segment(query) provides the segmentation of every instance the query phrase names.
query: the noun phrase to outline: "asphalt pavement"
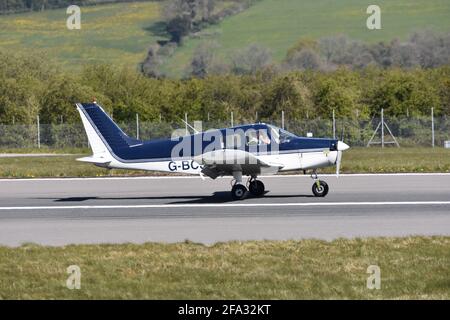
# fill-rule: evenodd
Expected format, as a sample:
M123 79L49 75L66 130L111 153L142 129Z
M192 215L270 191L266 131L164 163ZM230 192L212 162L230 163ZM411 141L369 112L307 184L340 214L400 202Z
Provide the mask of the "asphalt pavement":
M28 241L48 245L61 245L77 243L176 242L187 240L209 244L222 241L238 240L291 239L316 238L330 240L341 237L347 238L377 236L450 235L450 174L394 174L390 175L343 175L338 179L333 176L321 176L330 185L330 192L326 198L316 198L311 193L312 180L307 176L283 176L261 177L268 193L262 198L249 197L242 201L232 201L230 194L230 178L208 179L204 181L198 177L99 178L0 180L0 245L16 246Z

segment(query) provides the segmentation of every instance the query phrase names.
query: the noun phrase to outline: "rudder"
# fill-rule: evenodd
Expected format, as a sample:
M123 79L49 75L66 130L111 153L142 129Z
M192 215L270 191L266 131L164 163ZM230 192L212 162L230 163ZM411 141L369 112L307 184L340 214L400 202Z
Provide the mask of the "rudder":
M95 158L101 158L107 160L112 160L112 153L116 153L119 150L125 148L141 143L141 141L131 138L128 136L121 130L98 104L94 103L85 104L77 103L76 105L79 112L92 150ZM95 161L87 161L91 163Z

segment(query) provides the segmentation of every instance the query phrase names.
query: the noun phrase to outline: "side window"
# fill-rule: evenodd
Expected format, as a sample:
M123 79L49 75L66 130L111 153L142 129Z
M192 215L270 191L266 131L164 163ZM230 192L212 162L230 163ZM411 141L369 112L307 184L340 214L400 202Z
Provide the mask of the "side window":
M259 129L258 131L252 129L248 129L250 130L247 130L245 135L246 139L246 145L249 146L266 145L270 144L270 139L268 135L267 130L263 129Z
M251 129L246 131L246 145L249 146L254 146L259 145L259 143L257 131Z
M280 138L279 129L275 127L271 126L270 127L272 140L277 144L281 143L280 142Z
M242 135L238 133L233 133L235 134L227 135L226 138L226 147L229 149L239 149L243 146Z
M261 145L268 144L266 145L270 144L270 139L268 135L267 130L263 129L260 129L258 133L259 133L259 144Z

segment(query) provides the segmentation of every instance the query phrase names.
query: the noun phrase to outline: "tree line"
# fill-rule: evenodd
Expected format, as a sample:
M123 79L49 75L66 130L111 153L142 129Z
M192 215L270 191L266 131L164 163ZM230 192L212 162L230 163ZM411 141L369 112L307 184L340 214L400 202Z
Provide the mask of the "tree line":
M220 1L216 0L166 0L163 5L162 15L166 25L166 30L171 37L170 41L180 43L183 37L191 33L196 32L211 24L215 24L227 17L238 13L246 9L259 0L224 0ZM218 6L219 2L222 5Z
M414 32L404 41L397 39L387 42L380 42L372 44L350 39L346 36L328 37L322 38L318 40L306 39L302 39L293 47L288 52L284 64L286 68L298 70L308 69L317 70L333 70L340 66L347 66L357 70L369 66L377 66L383 68L395 67L406 68L413 68L417 67L426 68L432 68L450 64L450 33L438 33L431 30L422 30Z
M415 32L409 36L407 40L403 41L396 39L389 42L381 42L370 44L350 39L345 36L335 36L322 38L317 40L306 38L300 40L291 48L287 52L285 59L280 63L274 62L270 49L257 44L252 44L247 47L237 50L229 55L227 60L218 56L220 48L219 44L212 41L207 41L199 45L194 52L189 69L185 76L190 77L203 77L207 75L228 74L254 74L263 69L269 69L279 73L309 70L329 72L344 67L356 70L368 67L389 68L395 67L408 69L417 68L433 68L450 64L450 34L441 34L426 30Z
M386 116L428 116L433 106L436 116L450 115L450 65L428 69L415 68L409 69L391 68L385 69L375 66L369 66L363 69L354 69L342 67L326 72L309 70L278 73L270 69L264 69L253 74L241 75L208 75L203 78L177 79L161 79L149 78L132 69L103 64L86 66L81 73L75 74L60 70L43 56L0 51L0 123L5 124L34 124L38 114L42 123L77 122L80 122L73 103L90 101L95 97L117 121L133 121L137 112L140 116L141 121L159 121L160 115L163 121L176 122L187 112L191 120L226 120L232 110L237 121L252 121L257 111L260 119L279 119L281 111L285 111L286 119L293 120L319 118L330 119L333 108L337 116L353 119L368 119L379 115L380 109L384 107Z
M196 35L203 29L211 25L219 23L225 18L239 13L245 10L260 0L165 0L162 5L162 20L152 28L163 32L161 33L169 39L157 41L158 43L151 45L148 51L146 59L141 64L141 72L150 77L161 77L165 75L160 71L160 67L164 60L174 53L177 47L183 45L183 39L188 36Z

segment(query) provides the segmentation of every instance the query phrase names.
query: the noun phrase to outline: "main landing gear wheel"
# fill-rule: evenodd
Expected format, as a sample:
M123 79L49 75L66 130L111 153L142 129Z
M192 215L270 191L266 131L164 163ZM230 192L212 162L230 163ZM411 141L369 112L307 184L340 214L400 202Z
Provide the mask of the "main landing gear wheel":
M244 185L240 184L235 184L232 188L231 194L233 200L241 200L245 197L247 190L247 189Z
M249 184L249 190L251 194L257 197L260 197L264 195L265 189L264 183L258 180L252 180Z
M318 197L324 197L328 194L329 188L326 182L321 180L316 180L318 181L315 181L312 187L312 191L315 196Z

